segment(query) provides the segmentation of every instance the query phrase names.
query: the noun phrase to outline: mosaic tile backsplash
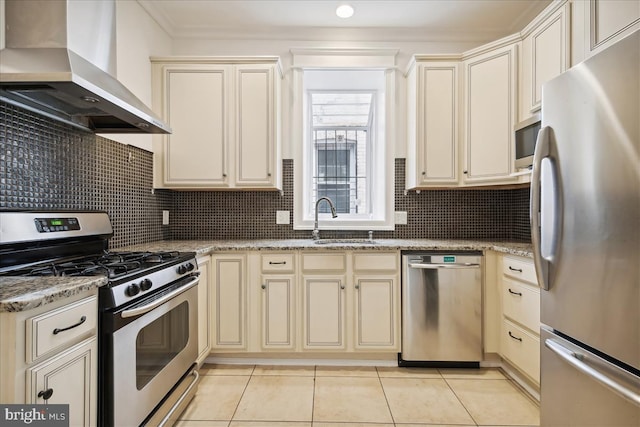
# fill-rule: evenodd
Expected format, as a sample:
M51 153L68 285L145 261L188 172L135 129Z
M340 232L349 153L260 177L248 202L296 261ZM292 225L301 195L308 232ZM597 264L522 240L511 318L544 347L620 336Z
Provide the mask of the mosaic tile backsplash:
M283 160L283 194L276 192L187 191L152 190L153 154L146 151L85 132L0 101L0 209L96 209L108 211L115 233L110 243L112 248L167 239L281 239L310 237L310 230L293 230L291 225L275 225L275 210L293 210L293 160ZM528 189L502 190L436 190L404 193L404 159L395 159L395 210L408 212L408 225L396 225L396 231L375 232L377 238L446 238L530 241ZM366 232L343 232L324 230L323 237L366 237ZM171 226L161 226L162 209L170 210Z
M0 209L87 210L103 210L108 212L114 229L114 235L110 242L112 248L170 238L168 227L161 226L162 209L168 209L171 204L171 193L167 191L157 191L152 195L152 154L144 150L112 141L13 106L0 101Z

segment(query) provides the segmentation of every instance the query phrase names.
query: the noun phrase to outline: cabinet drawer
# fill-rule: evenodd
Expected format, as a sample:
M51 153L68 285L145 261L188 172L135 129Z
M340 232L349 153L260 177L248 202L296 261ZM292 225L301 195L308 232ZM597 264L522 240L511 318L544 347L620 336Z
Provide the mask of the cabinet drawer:
M503 277L502 288L502 298L504 315L529 329L537 334L539 333L540 315L540 292L538 288L507 279Z
M398 267L398 256L394 253L367 253L363 254L354 254L354 270L358 272L365 271L397 271Z
M503 318L501 342L501 355L538 384L540 380L540 343L539 338L521 328Z
M261 256L262 272L286 272L290 273L294 271L294 254L265 254Z
M518 258L509 256L503 256L503 274L532 284L538 286L535 268L533 261L522 258Z
M342 253L337 253L333 254L302 254L302 267L304 271L344 271L346 268L346 254Z
M71 345L86 336L95 335L96 331L98 309L97 304L97 295L87 298L31 318L26 320L26 341L27 349L26 354L27 362L31 362L55 349L61 349Z

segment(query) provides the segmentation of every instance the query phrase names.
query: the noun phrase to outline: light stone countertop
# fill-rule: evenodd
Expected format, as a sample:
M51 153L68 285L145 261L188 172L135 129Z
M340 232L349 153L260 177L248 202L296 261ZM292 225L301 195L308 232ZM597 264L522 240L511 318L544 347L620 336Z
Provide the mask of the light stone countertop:
M90 277L0 277L0 312L13 312L24 311L38 307L64 298L68 298L74 295L103 286L107 284L107 280L106 276L92 276Z
M358 250L377 251L400 250L431 250L464 251L474 250L479 251L492 250L497 252L532 258L532 247L531 243L473 240L445 240L423 239L374 239L375 244L365 243L363 239L326 239L330 240L356 240L351 242L346 242L326 244L316 244L312 239L296 239L292 240L190 240L160 241L121 248L117 250L164 251L172 250L186 252L195 252L199 255L212 254L218 252L255 250L260 251L309 250Z
M199 255L206 255L218 252L239 251L266 251L311 250L323 251L336 250L358 250L375 251L408 250L479 251L493 250L502 253L532 258L532 245L528 243L474 240L395 239L374 239L374 244L364 243L362 239L328 244L316 244L312 239L297 239L295 240L182 240L160 241L114 249L113 251L168 251L195 252ZM108 279L104 276L95 276L91 277L0 277L0 312L11 312L24 311L106 285ZM335 241L340 239L326 239Z

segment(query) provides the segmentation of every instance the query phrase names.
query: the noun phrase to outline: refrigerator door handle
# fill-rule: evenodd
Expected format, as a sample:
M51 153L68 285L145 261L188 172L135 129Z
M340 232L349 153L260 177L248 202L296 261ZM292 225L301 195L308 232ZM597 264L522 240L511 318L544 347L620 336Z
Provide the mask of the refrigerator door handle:
M554 262L560 235L560 227L562 215L559 176L557 172L557 165L553 157L551 140L552 136L552 131L550 127L546 126L539 131L534 156L530 198L530 218L534 260L539 284L545 290L549 290L551 285L549 275L550 265Z
M579 371L595 380L621 397L640 407L640 395L595 369L582 361L583 356L569 349L552 339L545 339L545 346L551 350L563 360Z

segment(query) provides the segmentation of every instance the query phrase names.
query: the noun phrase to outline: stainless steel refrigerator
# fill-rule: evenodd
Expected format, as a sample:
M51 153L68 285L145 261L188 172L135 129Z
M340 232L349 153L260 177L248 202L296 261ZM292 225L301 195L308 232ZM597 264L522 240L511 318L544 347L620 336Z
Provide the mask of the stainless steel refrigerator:
M531 191L531 220L536 268L541 288L541 426L640 427L640 31L632 34L542 86L542 127L536 143Z

